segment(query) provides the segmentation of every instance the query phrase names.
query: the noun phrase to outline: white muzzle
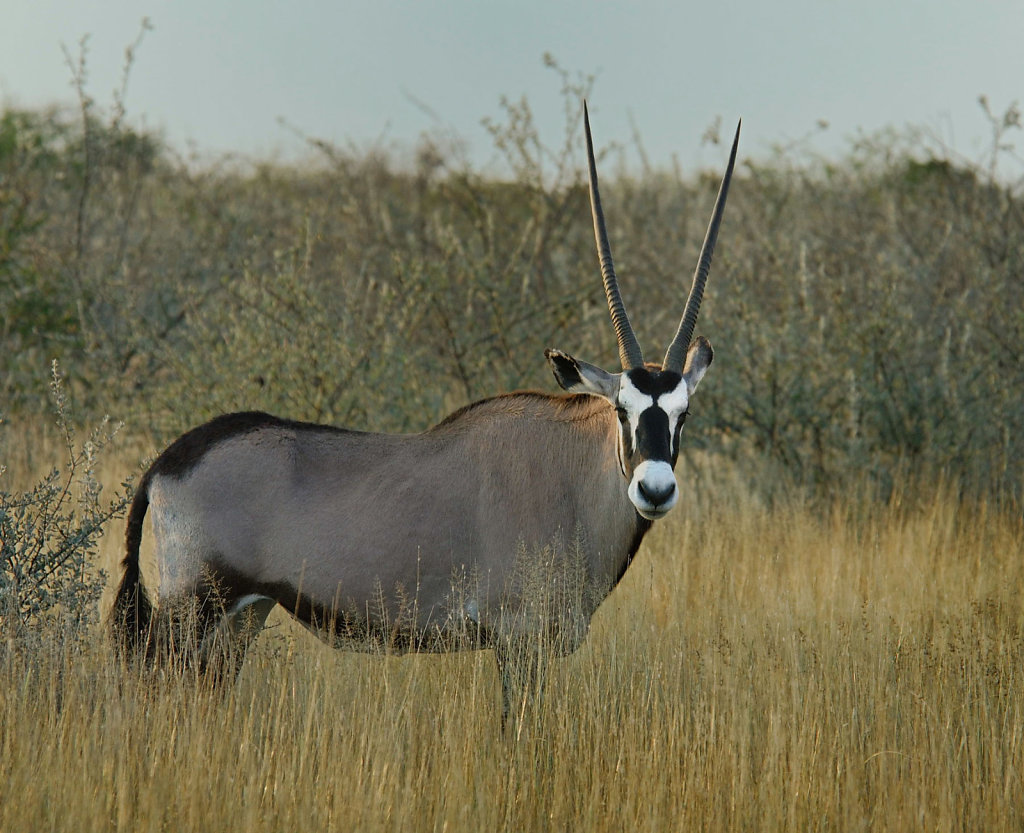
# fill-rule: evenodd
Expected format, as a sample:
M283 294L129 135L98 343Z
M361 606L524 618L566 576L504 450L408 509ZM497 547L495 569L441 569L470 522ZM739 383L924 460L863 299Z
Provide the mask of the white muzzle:
M649 520L656 520L662 517L673 508L678 499L678 490L672 467L667 462L646 460L636 468L627 491L628 496L640 515Z

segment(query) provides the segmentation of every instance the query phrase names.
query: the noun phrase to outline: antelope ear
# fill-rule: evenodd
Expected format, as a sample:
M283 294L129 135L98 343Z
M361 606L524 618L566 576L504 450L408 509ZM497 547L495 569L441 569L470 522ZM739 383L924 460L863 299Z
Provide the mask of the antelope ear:
M714 352L709 341L704 336L698 336L693 342L689 348L682 376L686 382L688 394L691 396L714 358Z
M614 401L618 391L620 374L612 374L596 366L576 359L568 354L552 349L546 349L545 355L551 367L556 380L561 388L571 393L589 393L599 395Z

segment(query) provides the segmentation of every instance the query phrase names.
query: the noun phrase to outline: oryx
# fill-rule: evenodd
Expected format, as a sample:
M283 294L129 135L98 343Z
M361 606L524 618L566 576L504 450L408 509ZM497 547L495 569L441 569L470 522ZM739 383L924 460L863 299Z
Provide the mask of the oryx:
M434 651L495 647L507 716L515 674L509 657L540 632L557 632L559 651L573 651L583 638L593 612L623 576L649 527L676 505L680 492L673 473L690 399L714 357L710 343L702 336L691 341L733 171L739 136L738 127L679 327L660 366L645 362L619 292L602 210L589 119L584 105L590 200L604 286L623 369L615 374L551 348L544 353L564 394L514 392L471 403L419 435L385 435L291 421L256 412L223 415L184 434L159 455L142 477L128 515L122 576L111 619L124 648L141 652L151 646L150 626L183 599L195 605L200 659L216 633L244 639L259 630L275 604L347 647ZM150 506L160 582L152 603L140 581L139 554L144 516ZM533 552L543 566L562 565L538 582L521 573L522 555ZM550 590L547 605L536 598Z

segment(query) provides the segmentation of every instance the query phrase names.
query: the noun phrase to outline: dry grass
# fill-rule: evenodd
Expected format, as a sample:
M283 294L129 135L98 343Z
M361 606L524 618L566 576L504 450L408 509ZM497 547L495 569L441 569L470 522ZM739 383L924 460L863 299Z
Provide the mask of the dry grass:
M490 652L449 657L375 658L332 652L278 618L232 689L220 697L179 679L146 680L118 673L101 643L75 656L7 654L0 667L0 830L779 830L1019 830L1024 823L1024 694L1020 685L1024 542L1019 512L988 502L964 503L942 486L883 504L859 497L823 510L786 497L769 509L704 462L699 499L656 528L621 586L600 610L584 649L556 665L544 709L518 740L503 739L498 728L498 682ZM121 528L115 524L103 546L108 560L118 551Z

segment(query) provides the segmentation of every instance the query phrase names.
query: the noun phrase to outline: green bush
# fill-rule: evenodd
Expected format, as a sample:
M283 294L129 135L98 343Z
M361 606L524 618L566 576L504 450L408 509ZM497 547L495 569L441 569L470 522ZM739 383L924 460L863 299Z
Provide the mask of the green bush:
M520 386L553 388L541 352L552 345L610 367L617 361L595 257L582 162L580 100L592 87L546 59L561 83L566 113L564 136L552 146L539 137L528 102L501 100L502 114L486 124L513 177L505 181L474 172L445 137L425 136L408 163L397 150L341 148L311 139L312 158L304 165L181 160L156 137L129 128L120 98L106 113L87 97L79 68L80 114L7 112L0 117L0 189L0 346L6 359L0 392L12 412L34 406L33 368L53 354L76 367L77 398L90 416L116 410L158 443L219 410L263 407L293 418L330 421L368 430L420 430L471 399ZM1020 121L1016 106L997 116L984 103L993 125L993 151L979 160L963 160L917 131L889 132L856 141L840 161L819 160L795 146L762 160L741 156L699 328L716 347L716 363L695 404L689 443L741 459L766 460L795 482L834 492L867 471L884 489L902 478L945 473L972 490L1020 490L1024 460L1024 280L1024 221L1021 186L998 171ZM639 176L627 173L622 149L601 154L606 210L625 300L649 359L658 359L677 324L720 172L683 174L644 165Z

